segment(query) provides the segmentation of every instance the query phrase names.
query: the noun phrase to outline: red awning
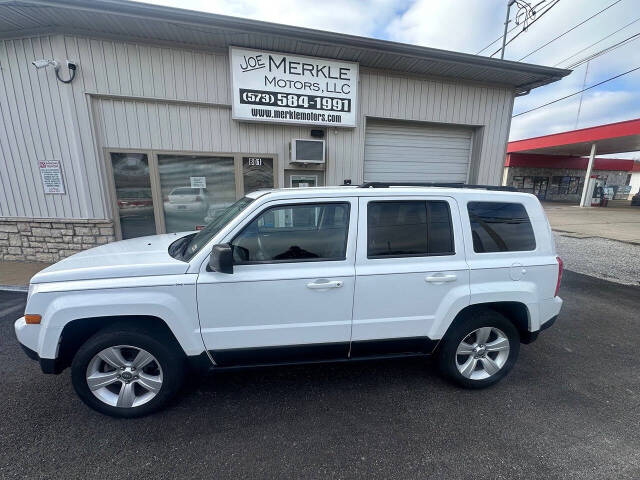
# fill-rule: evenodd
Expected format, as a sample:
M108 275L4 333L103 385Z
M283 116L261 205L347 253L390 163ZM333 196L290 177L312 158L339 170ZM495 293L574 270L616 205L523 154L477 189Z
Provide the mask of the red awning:
M609 124L532 138L509 142L507 153L529 153L549 155L589 156L591 149L591 145L596 142L596 152L600 155L640 151L640 118L632 120Z
M556 155L541 155L525 153L509 153L504 166L508 167L552 168L575 169L587 170L588 158L582 157L575 157ZM634 160L630 159L598 158L594 158L593 170L605 170L630 172L637 166L640 172L640 161L634 166Z

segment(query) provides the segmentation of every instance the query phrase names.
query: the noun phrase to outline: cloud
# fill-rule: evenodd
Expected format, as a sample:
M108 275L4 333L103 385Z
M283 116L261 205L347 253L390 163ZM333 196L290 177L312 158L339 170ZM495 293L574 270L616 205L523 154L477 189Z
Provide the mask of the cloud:
M397 41L436 48L474 53L502 33L503 23L504 13L505 2L492 0L479 1L475 0L437 1L424 0L417 0L405 12L390 21L386 31L390 39Z
M315 0L181 0L153 0L152 3L175 7L271 22L363 36L375 36L386 27L389 18L393 18L409 5L409 0L324 0L320 2Z
M570 130L575 128L577 114L580 98L578 96L567 100L513 119L511 130L511 139L518 139L538 136ZM580 121L578 127L583 128L596 125L621 121L629 119L629 106L640 104L640 92L616 91L604 91L583 98L580 113Z

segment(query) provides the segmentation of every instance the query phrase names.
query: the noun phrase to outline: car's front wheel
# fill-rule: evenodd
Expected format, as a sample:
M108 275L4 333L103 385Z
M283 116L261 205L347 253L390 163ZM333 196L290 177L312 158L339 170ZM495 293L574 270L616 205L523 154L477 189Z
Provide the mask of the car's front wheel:
M148 414L162 407L178 391L184 375L183 358L168 341L143 330L129 330L125 327L114 327L97 333L84 343L77 352L72 363L72 382L77 393L88 406L104 414L119 417L135 417Z
M519 334L513 323L496 311L485 309L481 309L467 314L448 331L438 350L438 360L440 368L444 375L463 387L472 388L482 388L494 384L506 375L514 365L518 357L520 342Z

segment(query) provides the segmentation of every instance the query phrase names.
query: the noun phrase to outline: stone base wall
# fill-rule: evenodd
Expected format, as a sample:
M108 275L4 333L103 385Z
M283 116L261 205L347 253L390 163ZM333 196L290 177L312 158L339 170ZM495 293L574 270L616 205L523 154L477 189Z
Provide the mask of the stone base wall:
M112 220L84 220L52 219L0 218L0 260L25 261L56 262L79 251L111 242L115 240L114 226Z

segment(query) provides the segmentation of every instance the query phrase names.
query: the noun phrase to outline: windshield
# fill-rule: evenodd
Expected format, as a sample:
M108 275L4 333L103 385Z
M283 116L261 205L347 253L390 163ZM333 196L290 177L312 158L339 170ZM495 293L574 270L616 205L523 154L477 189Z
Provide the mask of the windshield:
M218 212L214 212L214 219L203 229L197 233L183 237L172 244L169 248L169 254L175 258L188 261L202 248L223 228L241 212L251 204L256 199L245 197L225 208L221 208Z

